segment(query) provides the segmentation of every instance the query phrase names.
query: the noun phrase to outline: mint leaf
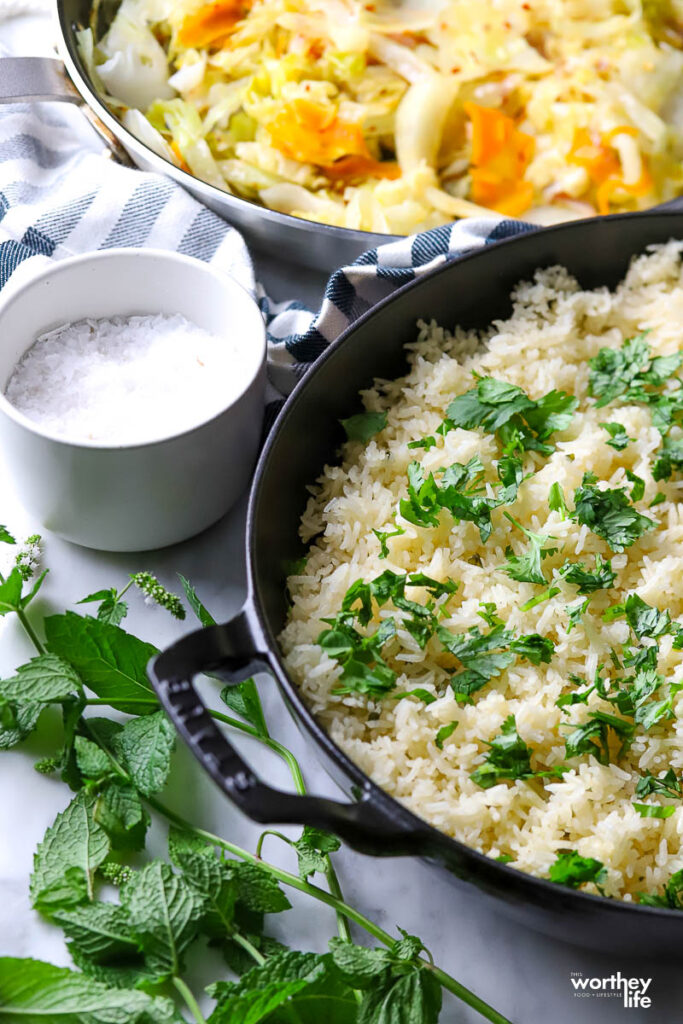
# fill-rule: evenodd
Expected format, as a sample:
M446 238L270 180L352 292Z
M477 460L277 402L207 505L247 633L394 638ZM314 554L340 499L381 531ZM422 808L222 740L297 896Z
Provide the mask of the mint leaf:
M130 776L135 786L147 797L163 790L170 770L170 760L175 741L175 731L162 710L142 717L134 719L128 722L114 740L114 752Z
M305 825L301 836L293 845L297 853L299 872L300 877L305 880L311 875L316 872L324 873L328 867L327 855L338 850L341 844L335 836L322 830Z
M368 948L350 943L334 936L329 943L329 948L335 965L347 982L355 988L364 989L368 987L378 975L385 971L391 962L389 951L383 948Z
M625 491L620 489L599 490L594 483L595 477L591 474L584 474L582 485L575 490L575 509L573 516L580 523L586 525L598 536L605 540L614 552L620 552L631 545L646 532L655 529L659 524L638 512L631 504Z
M105 832L95 821L93 815L96 797L85 791L80 791L64 811L58 814L54 822L48 829L34 856L34 864L30 884L31 901L34 908L48 914L60 909L68 908L93 899L94 895L93 880L95 871L108 855L110 848L110 842Z
M75 951L95 962L103 962L134 957L139 953L138 944L128 925L126 912L120 905L106 902L96 902L70 910L59 911L53 917L53 921L61 927L70 943L70 953Z
M204 910L204 899L181 876L174 873L168 864L155 860L131 877L121 889L121 905L127 913L130 927L136 936L145 955L147 965L161 976L179 975L182 970L182 955L197 934L198 923Z
M291 905L287 897L273 877L255 864L230 861L230 870L237 881L240 901L249 909L259 913L278 913L289 909Z
M12 545L16 544L16 540L4 525L0 525L0 543L6 543Z
M143 806L137 789L122 778L115 778L102 788L94 808L94 820L102 827L109 837L114 848L118 851L135 851L144 849L146 832L150 822L149 814Z
M234 712L251 725L261 738L268 738L269 734L256 684L253 678L248 678L240 683L224 687L220 695L222 701Z
M322 1020L329 1024L356 1024L356 1004L351 991L333 972L330 955L284 951L268 958L264 964L250 969L236 982L220 982L210 987L210 993L219 1000L208 1024L259 1024L263 1021L296 1021L302 1024L319 1024Z
M601 861L593 858L587 858L580 856L576 850L559 853L555 862L550 868L548 877L551 881L576 890L588 881L600 886L606 881L608 874L607 870Z
M158 653L157 648L140 640L116 626L70 612L59 615L49 616L43 621L49 650L73 666L85 685L101 698L109 699L120 710L130 714L147 714L158 710L158 703L146 675L146 667L150 659Z
M10 679L0 681L0 699L28 702L47 703L57 702L81 691L81 682L77 674L69 664L53 654L42 654L17 669L17 675Z
M128 610L128 606L126 602L118 600L118 593L116 588L110 588L93 593L80 600L78 604L101 602L97 612L97 620L116 625L118 625L125 617Z
M24 740L36 727L43 706L38 703L30 703L10 702L0 699L0 750L9 749Z
M74 738L74 749L76 764L81 775L85 779L91 781L99 781L112 773L113 769L112 763L106 752L98 745L85 737L79 735Z
M354 415L350 418L339 420L345 431L348 441L354 441L366 442L372 437L383 430L387 424L387 412L365 412Z
M378 977L370 988L364 992L362 1001L358 1011L357 1024L425 1024L437 1024L442 1004L442 990L438 981L429 969L416 966L406 973L388 971Z
M0 617L12 612L22 609L22 601L21 597L24 580L18 568L14 568L4 581L0 582Z
M0 1018L4 1024L91 1024L182 1024L182 1019L168 999L150 996L141 991L109 988L82 974L36 960L4 957L0 961Z
M181 583L189 605L202 625L205 626L215 625L216 621L197 596L194 586L182 575L178 572L178 577Z

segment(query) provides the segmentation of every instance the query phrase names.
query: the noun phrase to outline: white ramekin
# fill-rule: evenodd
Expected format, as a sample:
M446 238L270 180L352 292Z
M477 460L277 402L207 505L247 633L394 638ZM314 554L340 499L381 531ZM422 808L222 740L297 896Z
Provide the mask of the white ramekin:
M256 303L238 283L199 260L162 250L121 248L93 253L57 261L0 299L0 449L25 508L47 529L86 547L112 551L146 550L165 546L192 536L219 519L246 488L257 454L263 417L266 341L263 319ZM111 445L65 440L36 424L13 407L3 395L13 369L38 335L59 325L81 319L156 313L179 314L215 335L232 337L242 345L250 366L243 392L222 410L190 430L138 444Z

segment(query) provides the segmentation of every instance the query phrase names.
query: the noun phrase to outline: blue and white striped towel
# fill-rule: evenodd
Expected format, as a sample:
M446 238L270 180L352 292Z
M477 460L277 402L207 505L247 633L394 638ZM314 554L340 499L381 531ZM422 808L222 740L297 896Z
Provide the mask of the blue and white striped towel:
M0 108L0 289L25 279L41 263L92 250L121 246L140 246L166 248L200 258L229 273L257 297L268 326L270 403L282 398L313 361L353 321L391 291L437 265L464 252L530 229L530 225L494 217L459 222L370 250L351 265L338 270L330 277L321 309L316 314L303 308L296 300L273 304L255 281L253 267L245 242L237 231L165 177L120 167L101 153L100 144L84 132L82 115L75 109L37 104Z

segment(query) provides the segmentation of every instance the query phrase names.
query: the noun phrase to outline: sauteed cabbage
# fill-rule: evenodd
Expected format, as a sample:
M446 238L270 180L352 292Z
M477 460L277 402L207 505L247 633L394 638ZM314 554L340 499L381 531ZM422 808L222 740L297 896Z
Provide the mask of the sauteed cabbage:
M81 51L100 94L129 129L154 150L207 182L276 210L337 226L400 234L437 226L455 218L493 212L542 223L648 207L683 192L683 0L440 0L440 6L400 6L378 0L124 0L106 35L95 41L91 28L80 33Z

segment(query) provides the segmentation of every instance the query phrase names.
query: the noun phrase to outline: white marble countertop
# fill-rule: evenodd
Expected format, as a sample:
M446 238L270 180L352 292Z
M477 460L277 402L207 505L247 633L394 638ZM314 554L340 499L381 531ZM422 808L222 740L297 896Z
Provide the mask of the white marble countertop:
M379 862L344 849L335 858L346 898L391 932L398 925L421 937L440 965L518 1024L610 1024L623 1020L636 1024L679 1024L683 1019L683 993L678 966L585 951L519 928L469 890L450 884L443 874L417 861L404 858ZM44 563L51 569L35 611L62 610L94 590L124 583L129 572L148 568L172 589L177 589L176 572L187 575L217 619L227 618L240 607L245 593L243 541L245 501L207 533L176 547L140 556L95 553L46 535ZM45 923L28 905L28 879L33 851L56 814L69 801L70 794L63 782L37 774L33 768L49 729L49 715L46 722L24 747L0 754L0 955L30 956L65 965L70 963L59 930ZM235 811L183 749L179 751L167 801L200 825L253 849L260 829ZM336 927L332 913L324 907L294 893L292 910L271 919L270 932L301 949L323 950ZM310 790L333 795L337 789L317 763L314 750L304 742L270 679L263 676L259 685L272 731L300 758ZM625 1009L618 999L574 998L569 973L580 971L592 977L608 976L619 969L624 975L651 978L652 1009ZM324 281L315 275L281 268L271 259L258 265L259 275L275 298L296 297L312 303L320 295ZM149 641L161 647L188 628L133 596L127 626ZM45 52L49 42L48 21L20 18L0 24L0 46L23 54ZM26 516L4 471L0 467L0 520L24 536L37 528ZM0 672L8 673L31 653L16 623L1 619ZM277 786L291 788L285 768L257 746L246 749L255 768ZM202 952L190 959L194 991L224 974L220 961ZM442 1024L476 1024L482 1017L448 997L441 1018ZM165 829L155 823L150 844L152 852L165 853ZM274 841L265 854L287 865L287 858Z

